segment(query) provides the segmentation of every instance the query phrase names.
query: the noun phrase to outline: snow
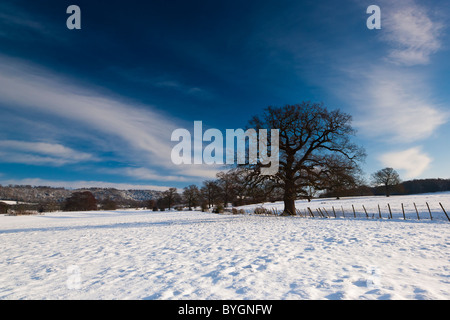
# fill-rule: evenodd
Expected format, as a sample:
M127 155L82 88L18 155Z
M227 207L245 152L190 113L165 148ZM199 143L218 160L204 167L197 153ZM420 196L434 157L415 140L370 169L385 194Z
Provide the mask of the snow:
M2 202L8 205L24 204L28 204L30 203L16 201L6 200L0 200L0 202Z
M87 212L59 212L36 216L0 216L0 299L178 299L277 299L450 299L450 257L449 222L436 216L433 221L422 219L418 222L411 214L405 222L402 216L389 220L384 212L383 219L349 218L331 219L246 215L221 215L197 212L157 212L137 210ZM315 201L319 206L332 205L348 207L352 203L359 207L365 203L373 210L375 204L385 199L369 197L352 199ZM435 210L438 201L450 208L447 193L412 197L390 198L392 205L412 200L422 203L426 199ZM311 203L302 201L298 204L313 207Z

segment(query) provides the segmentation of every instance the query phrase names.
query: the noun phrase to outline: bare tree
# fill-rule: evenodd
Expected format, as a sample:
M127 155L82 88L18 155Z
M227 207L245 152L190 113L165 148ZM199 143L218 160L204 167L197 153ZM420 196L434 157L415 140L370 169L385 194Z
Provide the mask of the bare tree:
M232 202L234 198L235 194L235 189L236 183L235 179L235 175L231 170L227 172L221 172L217 173L218 183L221 189L221 193L223 201L224 207L227 207L228 203Z
M306 102L295 105L287 105L283 107L268 107L261 116L255 116L249 123L249 127L256 129L279 129L279 147L280 153L279 170L277 174L270 176L260 175L261 164L253 165L245 165L254 171L249 176L255 183L268 179L273 182L273 187L283 188L284 214L295 215L295 200L300 196L308 196L308 189L312 187L318 190L327 188L330 174L339 168L342 173L351 174L365 156L365 152L362 148L351 142L350 138L356 133L351 124L351 116L338 110L329 111L321 104Z
M179 201L181 197L180 196L177 191L177 188L172 187L162 193L162 197L165 202L167 204L169 211L174 203L175 205L175 202Z
M200 192L197 186L195 185L188 185L190 186L184 188L183 195L184 199L187 203L190 211L191 209L192 211L192 207L194 207L198 205L200 198Z
M221 190L218 184L218 181L214 180L208 180L203 182L203 185L200 190L202 196L206 202L208 206L208 208L210 208L215 204L218 199L220 195Z
M363 179L361 176L361 171L359 167L356 167L349 161L345 157L332 155L328 159L328 163L326 168L324 168L322 177L320 184L323 188L321 189L326 189L329 194L333 194L338 199L346 194L350 189L354 189L363 184Z
M81 192L74 192L71 197L70 197L65 201L64 208L65 211L88 211L97 210L97 201L93 194L89 191L85 191Z
M8 206L9 208L8 204L4 203L5 202L0 202L0 214L6 214L8 211Z
M401 183L401 180L399 174L392 168L387 167L385 168L380 170L372 174L372 181L375 186L383 186L385 187L385 191L386 197L390 197L391 188Z

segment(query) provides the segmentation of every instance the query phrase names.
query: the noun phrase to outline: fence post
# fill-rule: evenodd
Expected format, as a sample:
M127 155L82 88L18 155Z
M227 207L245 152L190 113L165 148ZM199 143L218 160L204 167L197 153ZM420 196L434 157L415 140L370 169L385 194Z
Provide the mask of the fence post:
M393 219L391 208L389 203L388 202L388 207L390 215L390 219Z
M311 207L306 208L308 209L310 213L313 218L315 217L314 214L313 214L311 209L309 208Z
M343 206L341 206L342 211L343 215L344 219L345 218L345 214Z
M430 219L433 220L430 208L428 202L426 202L427 207L430 215Z
M334 206L332 206L333 213L335 218L336 218L336 214Z
M405 215L404 206L402 202L401 206L402 204L402 209L404 220L406 220Z
M366 216L366 218L369 218L368 214L364 205L362 205L363 208L365 212Z
M323 208L328 217L329 219L330 217L326 209L324 208L326 207Z
M378 205L379 217L381 219L382 219L380 207L379 203Z
M321 209L319 207L318 210L323 218L326 218Z
M450 219L445 210L442 204L440 203L439 203L448 220L450 221Z
M414 202L414 205L417 215L418 220L420 220L419 214L417 208L416 204Z
M354 212L354 218L356 218L356 215L354 206L352 203L353 214Z

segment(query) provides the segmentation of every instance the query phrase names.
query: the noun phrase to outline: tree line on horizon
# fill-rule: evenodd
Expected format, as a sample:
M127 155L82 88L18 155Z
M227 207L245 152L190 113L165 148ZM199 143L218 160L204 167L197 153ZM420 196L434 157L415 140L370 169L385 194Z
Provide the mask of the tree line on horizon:
M238 174L237 169L226 172L220 172L215 179L204 181L200 187L194 185L186 186L180 194L175 187L159 193L160 197L150 200L126 202L116 201L109 198L97 199L91 191L78 191L71 193L70 197L61 202L49 201L42 201L30 205L19 203L12 205L7 205L0 201L0 214L5 214L10 209L23 213L31 210L39 212L60 211L114 210L122 208L145 208L155 211L174 209L178 210L199 208L205 211L210 209L218 213L223 211L225 203L236 206L268 202L282 201L283 193L281 189L270 190L273 189L266 185L261 185L256 188L246 185L243 177ZM399 183L390 183L388 192L389 195L407 195L425 193L450 191L450 179L417 179L406 181L399 181ZM386 187L383 183L377 182L372 178L372 184L364 183L347 189L327 190L319 194L314 194L312 189L309 196L302 196L298 198L307 200L316 197L339 197L386 195Z

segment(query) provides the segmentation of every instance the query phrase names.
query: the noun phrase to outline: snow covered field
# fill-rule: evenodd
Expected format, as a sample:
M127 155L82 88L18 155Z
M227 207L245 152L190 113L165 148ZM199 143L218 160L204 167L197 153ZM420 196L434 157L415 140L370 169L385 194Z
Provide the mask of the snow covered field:
M328 219L242 215L221 215L197 212L157 212L131 211L47 213L39 216L0 216L0 299L278 299L450 299L450 223L444 219L424 220L396 218L389 220L384 212L384 219L349 218ZM450 208L449 193L429 196L435 210L438 201ZM348 202L360 205L370 202L370 198ZM347 200L334 201L326 200L339 206ZM415 196L415 201L422 204L420 199ZM405 196L399 200L407 202Z

